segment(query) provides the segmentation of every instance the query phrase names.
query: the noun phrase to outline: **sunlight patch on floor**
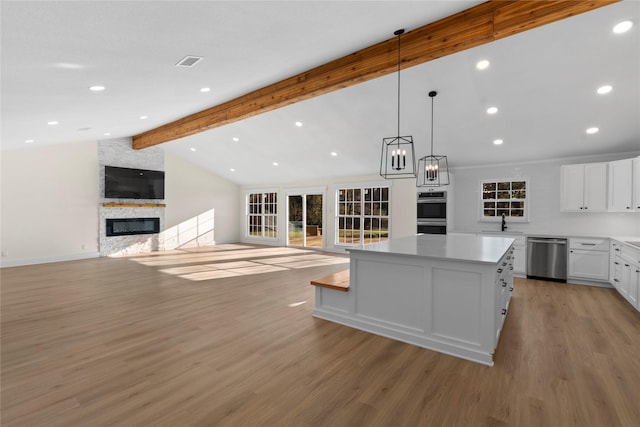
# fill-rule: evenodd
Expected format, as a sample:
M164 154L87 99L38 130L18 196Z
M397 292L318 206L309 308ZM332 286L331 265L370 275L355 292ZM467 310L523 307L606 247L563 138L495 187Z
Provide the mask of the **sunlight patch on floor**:
M203 247L129 256L131 260L150 267L167 267L157 269L162 273L173 275L192 281L201 281L249 275L254 275L289 270L315 267L323 265L348 264L350 259L344 257L327 255L303 249L286 247L266 247L245 246L238 244L226 244L209 248Z

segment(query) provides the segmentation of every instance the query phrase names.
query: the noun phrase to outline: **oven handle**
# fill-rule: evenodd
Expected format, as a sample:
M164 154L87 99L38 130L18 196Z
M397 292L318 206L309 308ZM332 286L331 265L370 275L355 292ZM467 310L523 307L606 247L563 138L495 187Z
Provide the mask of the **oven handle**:
M418 220L417 223L418 226L446 226L446 220L440 221L422 221Z

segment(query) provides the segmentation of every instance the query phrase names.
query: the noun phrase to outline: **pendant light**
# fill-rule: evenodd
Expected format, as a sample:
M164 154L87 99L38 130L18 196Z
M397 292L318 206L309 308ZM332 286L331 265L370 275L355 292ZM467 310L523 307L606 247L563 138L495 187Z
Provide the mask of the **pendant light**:
M433 154L434 110L434 98L437 94L437 91L432 91L427 94L431 99L431 154L427 156L420 158L418 162L418 166L417 187L438 187L448 185L450 184L449 177L447 157L445 156L437 156Z
M400 37L404 32L404 28L394 32L398 39L398 61L397 82L398 88L397 92L398 114L397 121L398 125L396 137L387 137L383 138L380 168L380 175L386 179L411 178L416 178L415 154L412 136L400 136L400 66L401 62L400 49Z

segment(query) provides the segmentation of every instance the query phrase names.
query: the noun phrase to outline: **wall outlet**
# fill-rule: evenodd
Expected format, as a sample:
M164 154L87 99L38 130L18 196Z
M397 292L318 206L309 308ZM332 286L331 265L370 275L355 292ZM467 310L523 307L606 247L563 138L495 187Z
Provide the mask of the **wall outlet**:
M8 257L9 255L9 254L8 250L2 250L1 254L3 258L4 257Z
M84 251L86 250L86 245L84 244L81 245L81 250Z

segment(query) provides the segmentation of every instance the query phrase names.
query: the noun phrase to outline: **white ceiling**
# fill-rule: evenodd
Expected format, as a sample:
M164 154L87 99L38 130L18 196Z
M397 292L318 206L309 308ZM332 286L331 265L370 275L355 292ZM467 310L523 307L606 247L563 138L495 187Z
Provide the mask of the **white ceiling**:
M2 27L2 150L131 136L246 93L389 38L398 27L410 30L481 3L476 1L261 1L193 2L163 1L1 2ZM401 135L413 135L418 157L428 154L431 130L429 90L435 90L434 153L447 155L451 167L640 151L640 2L624 1L486 45L401 71ZM382 137L397 136L397 74L393 74L203 133L161 145L164 149L239 184L254 185L378 173ZM187 55L205 57L195 68L178 68L173 65ZM623 19L632 19L636 24L629 33L614 35L611 28ZM594 92L602 84L611 84L614 91L602 97ZM476 71L475 62L486 58L492 62L488 70ZM106 85L104 92L89 92L89 85ZM485 108L496 105L500 112L487 116ZM595 125L601 131L589 136L584 130ZM496 137L505 140L501 147L491 144ZM201 87L211 87L210 93L200 93ZM51 119L61 122L55 126L46 125Z

